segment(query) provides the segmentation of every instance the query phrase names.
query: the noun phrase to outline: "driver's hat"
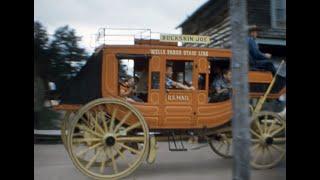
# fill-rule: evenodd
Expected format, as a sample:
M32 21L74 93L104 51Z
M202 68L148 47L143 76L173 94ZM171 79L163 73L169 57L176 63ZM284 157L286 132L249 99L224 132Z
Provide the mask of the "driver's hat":
M261 31L261 27L260 29L257 25L250 25L248 29L249 32L260 31Z

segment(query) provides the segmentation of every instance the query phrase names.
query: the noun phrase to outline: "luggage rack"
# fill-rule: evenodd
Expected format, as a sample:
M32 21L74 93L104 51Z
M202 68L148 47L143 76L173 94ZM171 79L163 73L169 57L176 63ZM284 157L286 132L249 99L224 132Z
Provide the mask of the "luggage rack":
M100 45L121 44L134 44L134 40L136 39L151 40L152 36L156 36L151 31L151 29L145 29L125 28L100 28L98 31L96 39L96 43Z
M95 49L100 49L100 48L105 46L106 45L155 45L155 44L159 45L178 46L178 43L166 42L160 42L160 32L152 32L151 29L146 29L124 28L100 28L97 33L95 41L95 46L94 44Z

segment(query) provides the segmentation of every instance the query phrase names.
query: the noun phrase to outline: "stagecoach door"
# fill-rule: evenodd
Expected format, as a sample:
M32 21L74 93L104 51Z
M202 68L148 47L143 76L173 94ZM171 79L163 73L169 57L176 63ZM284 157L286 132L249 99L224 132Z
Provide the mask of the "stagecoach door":
M191 90L179 88L172 88L164 86L162 87L164 90L163 96L163 104L162 109L163 115L162 127L175 128L190 128L195 126L196 122L195 115L196 115L195 108L195 96L196 92L195 90ZM173 71L172 76L172 80L181 83L185 85L197 87L195 85L196 81L197 83L195 71L197 65L194 60L190 58L186 59L172 59L166 58L166 64L163 68L163 72L164 84L166 83L166 74L167 66L171 66Z

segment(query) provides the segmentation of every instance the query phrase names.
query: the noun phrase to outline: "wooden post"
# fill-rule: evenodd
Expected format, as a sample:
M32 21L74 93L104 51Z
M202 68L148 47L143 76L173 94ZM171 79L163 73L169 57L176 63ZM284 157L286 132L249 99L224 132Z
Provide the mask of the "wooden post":
M232 71L232 86L234 90L233 99L232 97L233 105L233 117L232 122L233 144L233 151L234 155L233 162L233 180L250 180L250 154L249 150L251 142L249 116L249 109L248 86L248 50L246 38L248 34L247 25L247 13L246 0L230 0L230 16L232 33L231 38L232 61L231 65Z

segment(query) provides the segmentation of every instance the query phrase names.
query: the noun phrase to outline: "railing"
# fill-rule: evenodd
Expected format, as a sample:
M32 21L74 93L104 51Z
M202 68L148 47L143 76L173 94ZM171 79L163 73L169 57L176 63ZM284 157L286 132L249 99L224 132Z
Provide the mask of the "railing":
M145 29L125 28L100 28L98 31L95 41L95 48L96 48L102 45L134 45L136 40L148 40L151 44L151 40L159 40L160 38L160 33L150 31L152 30L150 29Z

